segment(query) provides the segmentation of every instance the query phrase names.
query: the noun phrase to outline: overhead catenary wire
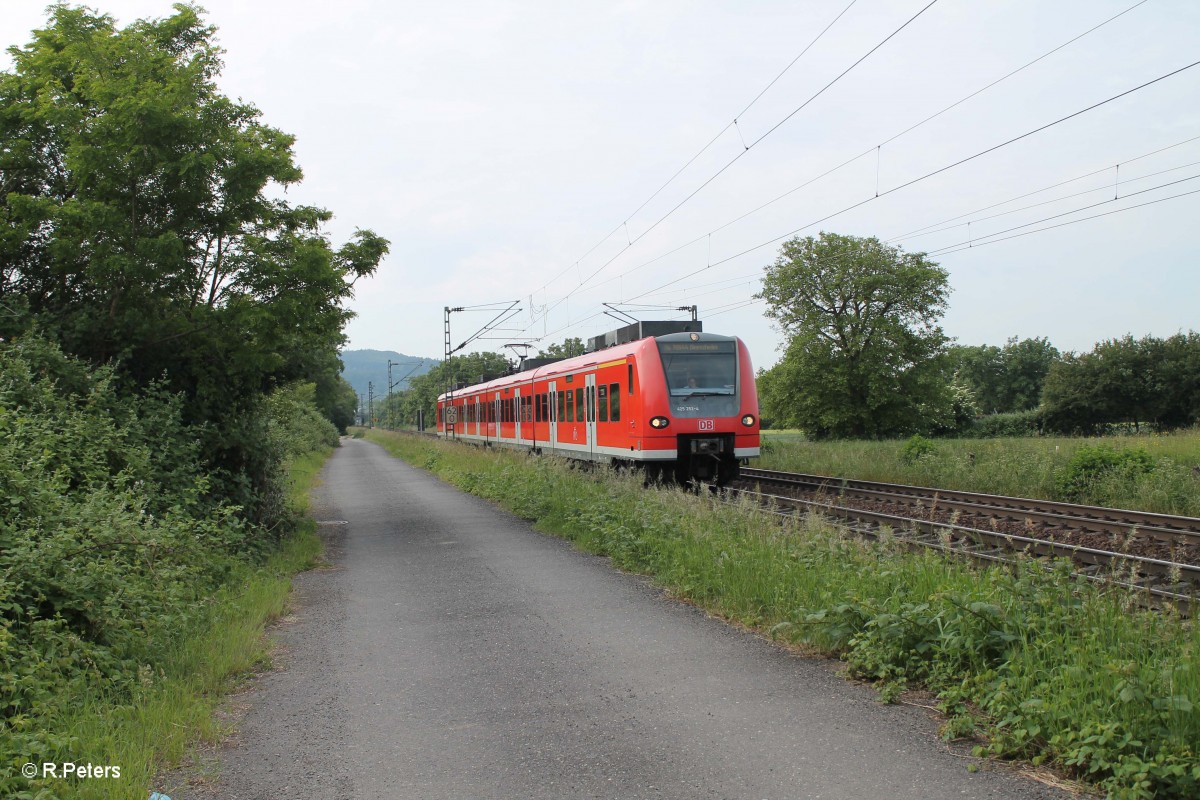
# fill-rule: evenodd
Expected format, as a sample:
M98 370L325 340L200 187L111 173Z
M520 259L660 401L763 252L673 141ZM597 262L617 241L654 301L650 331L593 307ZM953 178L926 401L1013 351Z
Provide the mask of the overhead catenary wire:
M718 261L628 299L635 300L713 268L778 242L855 209L910 187L926 180L1068 121L1200 65L1200 61L1196 61L1091 105L961 159L900 184L876 195L871 196L783 234L772 238Z
M895 237L891 237L888 241L893 242L900 241L925 231L929 228L940 226L1017 201L1075 182L1104 173L1113 168L1109 165L1078 176L1043 187L1011 198L915 229ZM1122 163L1127 165L1190 143L1200 139L1200 135L1196 135L1170 145L1165 146L1134 157L1125 159Z
M1112 185L1105 185L1053 198L1036 203L981 217L974 217L970 220L939 228L935 227L916 234L884 240L890 244L910 238L914 238L941 233L966 225L975 224L1070 199L1099 192L1106 192L1122 185L1139 182L1154 177L1198 165L1200 161L1193 161L1188 163L1140 176L1116 182ZM1119 199L1117 195L1106 202ZM1099 171L1105 172L1112 167Z
M890 143L936 119L954 108L996 86L1055 53L1091 34L1147 2L1147 0L1140 1L1097 24L1017 68L1000 77L884 140L878 146L873 146L811 178L766 202L691 240L622 272L616 279L623 278L691 246L702 240L762 211L780 201L878 151L879 147ZM876 197L880 193L876 186ZM553 306L546 308L547 313Z
M755 147L838 82L907 27L939 0L932 0L929 3L867 52L759 137L747 145L734 157L632 240L627 246L595 270L565 296L569 297L578 291L610 265L634 244L642 239L708 186Z
M1111 214L1155 204L1158 200L1108 212L1040 229L998 239L994 238L1030 225L1035 225L1114 202L1114 197L1102 202L1075 208L1069 211L1036 220L1022 225L974 238L973 241L961 242L928 252L927 255L947 255L975 247L979 247L1045 230L1049 230ZM685 288L691 300L721 292L726 292L733 285L762 280L761 270L757 268L755 272L739 275ZM984 210L996 207L1087 177L1099 174L1112 168L1106 167L1066 181L1062 181L1032 192L1027 192L1005 201L987 206ZM705 317L712 317L753 304L763 299L760 297L753 297L748 300L739 300L707 310ZM1128 159L1124 163L1131 163L1175 148L1199 139L1200 135L1180 141L1174 144L1159 148ZM1199 179L1200 175L1195 175L1188 178L1172 181L1127 194L1119 199L1124 200L1184 182ZM1195 166L1199 161L1186 164L1120 181L1124 184L1143 180L1190 166ZM695 295L693 290L715 286L724 287ZM1105 186L1088 192L1056 198L1055 202L1094 191L1104 190ZM1186 192L1181 194L1161 199L1168 200L1186 196L1194 192ZM581 320L557 331L567 330L588 320ZM645 297L658 293L667 287L663 287L641 296ZM642 304L630 302L623 304L632 307L637 307ZM1016 210L1026 210L1043 204L1036 204ZM883 241L890 243L898 240L898 237ZM923 230L933 226L925 226L916 230Z
M1200 189L1180 193L1048 226L1008 236L1004 235L1032 226L1080 213L1087 210L1107 205L1183 183L1200 179L1200 173L1189 177L1161 184L1117 198L1110 198L1099 203L1090 204L999 231L959 242L926 252L925 256L942 256L978 248L1024 236L1055 229L1153 205L1199 193ZM726 305L729 307L740 306L744 301L734 301ZM748 276L740 276L737 282L744 282ZM833 263L846 263L851 259L847 258ZM711 313L706 316L715 316ZM704 295L691 295L695 297Z
M858 0L852 0L833 20L826 25L808 45L739 112L700 149L618 225L595 244L581 257L541 287L543 291L568 272L574 266L586 258L615 234L652 201L726 133L732 127L736 127L738 119L748 111L829 31L855 4Z
M1191 176L1127 194L1123 197L1115 197L1026 223L969 240L927 251L926 255L934 256L952 252L957 252L965 245L977 247L992 243L985 240L1027 227L1114 203L1165 188L1200 179L1200 174ZM1159 201L1153 201L1119 209L1119 211L1142 207ZM1195 192L1187 192L1162 199L1172 199L1189 195ZM1081 221L1111 214L1117 211L1084 218ZM1039 230L1048 230L1057 226ZM1006 237L998 241L1015 237Z
M635 237L615 255L601 265L561 298L546 309L548 313L585 286L596 276L639 241L656 228L737 162L752 149L844 77L939 1L931 0L930 2L833 79L806 100L766 132L748 145L734 157L658 219ZM555 280L567 271L563 271Z

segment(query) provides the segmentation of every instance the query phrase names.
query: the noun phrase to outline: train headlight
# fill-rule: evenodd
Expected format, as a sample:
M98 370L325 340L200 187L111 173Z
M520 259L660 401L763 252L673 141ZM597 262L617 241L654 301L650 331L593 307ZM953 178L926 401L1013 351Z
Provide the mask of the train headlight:
M756 420L754 415L746 414L741 419L741 423L747 427L751 427L755 424Z
M670 423L668 418L661 416L651 418L650 423L651 427L657 429L664 429L668 427Z

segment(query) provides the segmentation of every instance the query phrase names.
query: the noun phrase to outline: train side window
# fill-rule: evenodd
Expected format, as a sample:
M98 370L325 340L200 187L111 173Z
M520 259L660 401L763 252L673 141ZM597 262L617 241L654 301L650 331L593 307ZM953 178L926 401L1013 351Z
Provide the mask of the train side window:
M565 393L565 410L566 414L565 421L570 422L574 422L574 389L568 389Z
M556 392L557 396L557 414L556 421L562 422L566 420L565 411L565 397L566 393L561 389Z
M576 417L578 421L585 421L584 408L584 395L582 389L577 389L575 392L575 397L576 403L575 407Z
M621 403L620 398L620 388L619 383L612 383L609 387L609 392L611 403L610 417L613 422L620 421L620 407Z
M627 366L628 390L630 395L633 396L633 364L629 363Z
M604 422L608 422L608 387L602 383L597 388L598 420Z

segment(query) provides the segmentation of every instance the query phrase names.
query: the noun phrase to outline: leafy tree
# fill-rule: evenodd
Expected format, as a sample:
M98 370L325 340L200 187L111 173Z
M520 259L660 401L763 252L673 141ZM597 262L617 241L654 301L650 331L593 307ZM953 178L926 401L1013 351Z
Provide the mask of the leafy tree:
M1043 382L1051 365L1061 357L1058 351L1046 338L1019 339L1010 337L1003 348L989 345L977 346L956 346L949 349L950 361L955 376L972 389L981 408L985 413L1003 413L1029 410L1037 407L1040 402Z
M393 405L391 418L401 425L415 425L418 411L424 411L427 426L432 427L435 419L437 397L447 391L451 385L464 386L495 379L511 372L513 366L503 355L492 352L455 355L448 364L440 362L424 374L413 377L409 382L410 388L404 392L393 394L390 401Z
M582 355L586 352L586 345L581 338L575 337L571 337L565 339L562 343L552 344L544 349L538 351L538 358L565 358Z
M1135 340L1131 336L1099 342L1090 353L1068 356L1053 365L1046 377L1043 395L1043 412L1049 427L1057 431L1091 433L1109 424L1124 423L1137 427L1143 422L1150 422L1162 428L1172 428L1192 424L1200 420L1200 334L1190 332L1172 336L1165 340L1152 337Z
M185 420L203 425L205 455L223 489L253 513L269 481L262 399L275 386L315 381L328 413L340 407L337 353L350 312L342 307L357 279L373 272L388 249L388 241L369 231L357 231L351 241L335 249L321 230L331 215L323 209L289 205L268 189L297 183L302 176L292 157L293 137L261 123L256 107L220 95L216 85L221 53L195 7L176 4L174 16L116 28L110 16L60 5L51 7L49 24L25 48L11 48L15 69L0 78L0 300L12 313L0 316L0 336L9 337L35 327L56 338L66 351L99 363L112 362L135 387L159 379L186 396Z
M1001 398L1001 407L1007 411L1023 411L1036 408L1040 402L1044 380L1052 364L1060 359L1061 353L1045 338L1029 338L1018 341L1016 337L1011 337L1003 349L1005 372L1005 391Z
M946 338L937 323L945 309L948 292L947 272L921 254L909 254L874 239L823 233L819 236L786 241L776 262L767 268L760 297L767 301L768 313L789 338L778 375L768 378L768 406L776 419L792 420L814 436L875 437L927 429L929 413L949 407L952 399L938 362L945 350Z

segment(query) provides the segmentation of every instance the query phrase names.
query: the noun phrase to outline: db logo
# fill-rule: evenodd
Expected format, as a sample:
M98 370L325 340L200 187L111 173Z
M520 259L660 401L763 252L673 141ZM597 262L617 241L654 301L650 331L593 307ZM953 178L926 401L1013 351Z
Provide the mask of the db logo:
M701 431L715 431L715 421L711 419L702 419L698 421L698 429Z

